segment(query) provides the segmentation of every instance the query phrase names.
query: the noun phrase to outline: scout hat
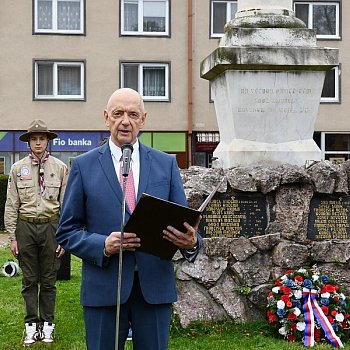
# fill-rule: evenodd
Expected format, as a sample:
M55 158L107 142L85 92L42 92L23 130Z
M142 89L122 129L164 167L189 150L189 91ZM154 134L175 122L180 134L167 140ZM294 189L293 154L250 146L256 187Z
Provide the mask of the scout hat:
M35 119L29 124L28 131L20 136L19 139L20 140L24 142L28 142L28 141L30 134L35 133L46 133L49 140L54 140L57 136L57 134L48 130L46 123L44 121L37 119Z

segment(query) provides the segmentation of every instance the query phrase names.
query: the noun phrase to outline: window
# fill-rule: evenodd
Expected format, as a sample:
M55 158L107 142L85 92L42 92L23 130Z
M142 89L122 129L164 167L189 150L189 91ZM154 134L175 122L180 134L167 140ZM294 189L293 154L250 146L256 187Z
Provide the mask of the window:
M169 0L121 0L121 35L156 35L160 36L169 35Z
M334 67L334 68L326 72L326 74L322 92L321 97L321 102L331 102L335 103L340 102L339 91L339 67Z
M344 162L350 158L350 133L337 133L321 132L321 150L323 155L323 159L332 161L334 163L340 163Z
M34 33L49 33L72 34L83 34L84 30L84 0L34 0Z
M196 135L197 142L202 143L219 143L220 139L220 136L218 132L198 132Z
M210 37L215 38L222 37L224 33L224 27L227 22L234 18L237 11L237 1L221 1L211 1L211 30Z
M170 96L169 89L169 63L130 63L121 63L121 87L128 87L138 91L143 97L145 101L169 101Z
M35 61L34 67L35 73L35 99L60 99L83 100L85 96L84 89L84 62L70 61L55 62L51 61Z
M295 15L300 19L305 22L308 28L312 29L316 29L317 39L340 39L340 1L335 1L323 2L311 1L305 2L295 1L294 4Z

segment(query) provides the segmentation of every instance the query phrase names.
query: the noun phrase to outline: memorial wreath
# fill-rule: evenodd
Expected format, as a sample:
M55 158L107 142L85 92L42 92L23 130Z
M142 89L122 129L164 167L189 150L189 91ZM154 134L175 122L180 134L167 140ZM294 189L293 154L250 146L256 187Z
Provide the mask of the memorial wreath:
M325 274L322 274L316 266L308 269L302 268L293 270L289 270L282 276L276 280L274 286L267 296L267 315L269 323L286 339L291 342L302 341L305 346L314 346L315 342L319 343L328 341L336 347L343 347L343 342L347 341L350 335L350 300L344 295L343 290L339 283Z

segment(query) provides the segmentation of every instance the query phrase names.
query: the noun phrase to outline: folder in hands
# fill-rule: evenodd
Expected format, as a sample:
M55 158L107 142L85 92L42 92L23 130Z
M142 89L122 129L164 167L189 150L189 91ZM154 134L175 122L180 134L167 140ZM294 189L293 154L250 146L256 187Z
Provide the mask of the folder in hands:
M137 234L141 239L141 247L136 250L152 254L164 259L171 260L178 249L177 246L163 238L163 231L168 226L172 226L182 232L186 232L186 229L183 225L184 221L193 226L204 210L222 183L225 178L224 177L202 204L198 210L189 208L178 204L143 193L133 212L125 226L124 232L132 232Z

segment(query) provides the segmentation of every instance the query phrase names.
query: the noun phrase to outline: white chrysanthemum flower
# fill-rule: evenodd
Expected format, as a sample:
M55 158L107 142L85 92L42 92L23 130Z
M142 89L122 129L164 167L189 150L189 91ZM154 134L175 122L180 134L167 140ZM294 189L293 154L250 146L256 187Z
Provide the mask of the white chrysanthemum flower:
M330 293L328 292L324 293L322 293L321 296L321 298L325 298L329 299L330 297Z
M272 292L277 294L279 292L280 288L281 287L277 286L272 288Z
M298 289L299 290L293 290L293 293L296 299L301 299L302 297L302 291Z
M344 294L342 293L340 293L339 296L342 300L345 300L346 298Z
M304 331L306 326L305 322L298 322L296 325L297 330L302 331Z
M295 307L293 312L297 317L301 314L301 310L299 308Z
M282 334L280 335L285 336L287 333L285 327L284 326L282 327L278 330L279 332L279 334Z
M312 277L312 279L314 282L318 280L319 279L319 275L313 274Z
M344 315L340 313L337 313L335 317L336 321L341 322L345 321L344 320Z
M307 270L303 268L299 268L301 269L297 270L297 272L301 273L305 273Z
M284 309L285 307L285 302L281 300L280 299L277 303L277 308L280 309Z
M287 275L284 275L280 278L282 282L286 281L288 279Z

